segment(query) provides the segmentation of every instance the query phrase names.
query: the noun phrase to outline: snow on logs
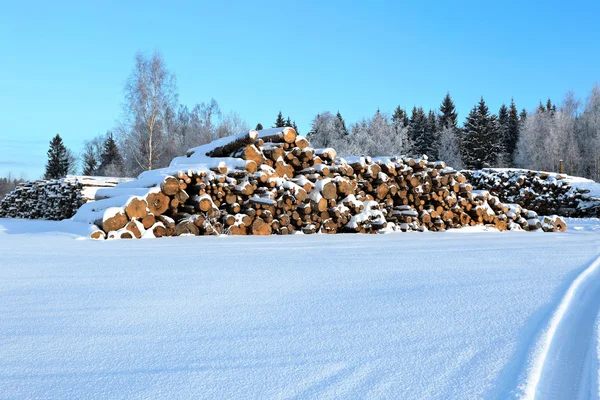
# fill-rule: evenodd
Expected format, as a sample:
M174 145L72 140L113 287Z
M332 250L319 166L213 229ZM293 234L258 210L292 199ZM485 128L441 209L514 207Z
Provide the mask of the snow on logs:
M470 183L477 189L487 190L502 201L516 204L544 215L553 214L571 217L600 217L600 199L589 196L589 190L577 188L570 183L567 175L547 172L517 169L486 169L471 171L462 171L467 177Z
M400 157L379 158L363 157L339 158L332 148L314 149L306 138L300 136L291 128L259 130L250 131L189 150L186 156L175 158L168 168L143 173L137 180L120 185L113 189L114 197L110 197L110 189L103 192L104 199L83 206L75 217L76 220L86 220L98 227L91 236L96 239L113 238L139 238L190 235L259 235L303 233L373 233L395 231L433 231L477 225L489 225L501 230L528 230L561 231L567 227L560 217L542 217L515 204L505 204L487 191L475 191L462 173L449 168L442 161L432 162L425 156L420 158ZM132 193L128 198L122 195L128 190Z
M108 188L114 188L118 183L126 182L129 178L94 177L82 176L70 176L66 178L50 180L41 180L22 183L11 192L6 195L4 199L0 200L0 218L18 218L60 220L71 218L84 203L95 199L98 193Z

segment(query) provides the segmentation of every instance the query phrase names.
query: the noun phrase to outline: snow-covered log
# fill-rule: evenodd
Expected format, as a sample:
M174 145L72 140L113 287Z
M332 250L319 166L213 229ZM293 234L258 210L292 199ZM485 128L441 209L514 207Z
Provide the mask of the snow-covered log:
M47 180L41 180L30 182L25 182L6 195L4 199L0 200L0 217L59 220L71 218L83 204L95 200L98 192L109 188L113 188L118 184L130 181L130 178L97 177L87 176L69 176L63 179Z

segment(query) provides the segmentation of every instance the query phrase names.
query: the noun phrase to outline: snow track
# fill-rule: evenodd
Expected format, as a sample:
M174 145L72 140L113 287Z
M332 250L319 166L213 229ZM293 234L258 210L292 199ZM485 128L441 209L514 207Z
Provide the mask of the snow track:
M598 256L572 283L551 319L549 325L538 346L534 363L524 388L522 399L598 399L597 379L594 377L597 373L596 345L597 319L600 308L600 256Z

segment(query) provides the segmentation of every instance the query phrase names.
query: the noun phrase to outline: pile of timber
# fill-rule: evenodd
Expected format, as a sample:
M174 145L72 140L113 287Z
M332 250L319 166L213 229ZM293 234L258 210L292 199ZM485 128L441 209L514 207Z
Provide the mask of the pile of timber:
M401 157L379 158L365 157L339 158L333 148L314 149L305 137L298 136L292 127L248 132L189 150L186 156L176 158L167 169L145 172L136 180L102 192L102 198L81 208L74 219L94 223L98 227L92 234L92 238L133 238L190 235L258 235L304 233L373 233L395 231L434 231L484 224L498 229L560 231L567 229L563 220L557 217L542 217L517 205L506 205L486 191L474 192L463 174L447 166L441 161L434 162L424 158Z
M84 203L94 199L96 191L101 188L110 188L131 179L125 178L118 178L75 176L70 176L63 179L41 180L22 183L0 201L0 218L17 218L59 220L71 218Z
M514 203L543 215L555 214L568 217L600 217L600 198L595 198L590 195L588 189L579 188L571 183L572 178L564 174L518 169L483 169L472 171L462 171L471 185L476 189L486 190L504 202ZM594 182L576 178L580 181L584 181L588 184Z

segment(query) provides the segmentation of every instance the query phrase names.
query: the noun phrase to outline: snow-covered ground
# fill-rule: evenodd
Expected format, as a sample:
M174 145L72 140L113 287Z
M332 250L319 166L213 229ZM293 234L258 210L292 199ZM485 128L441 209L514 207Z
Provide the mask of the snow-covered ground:
M570 220L567 233L484 232L468 229L449 232L376 235L333 235L250 237L187 237L132 241L77 240L88 234L86 225L70 222L0 220L0 398L236 398L332 398L455 399L531 397L572 399L598 397L598 311L600 307L600 220Z

